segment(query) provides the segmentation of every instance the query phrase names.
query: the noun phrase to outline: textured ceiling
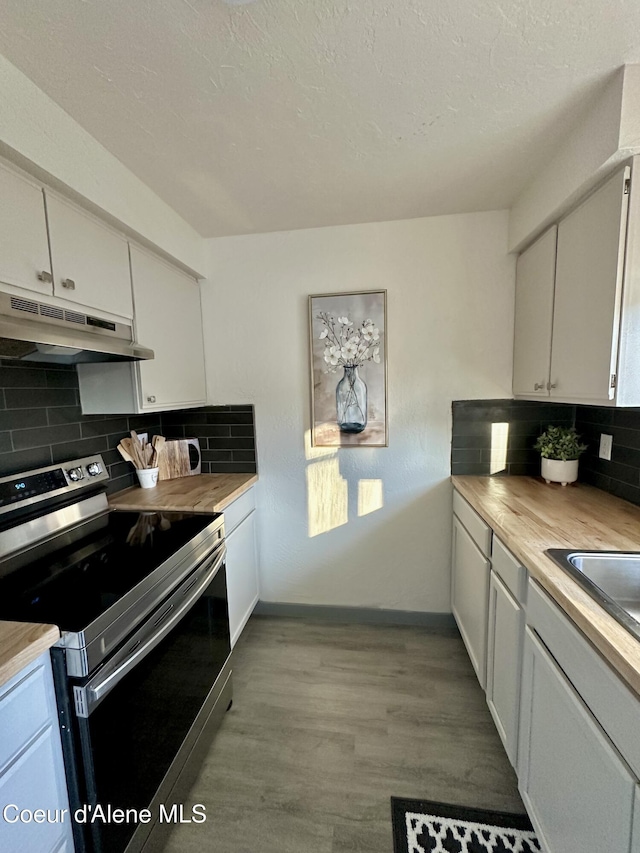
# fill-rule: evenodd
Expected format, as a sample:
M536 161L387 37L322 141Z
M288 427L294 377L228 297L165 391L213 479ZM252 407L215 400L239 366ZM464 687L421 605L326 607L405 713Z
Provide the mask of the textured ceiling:
M0 51L206 237L508 207L606 79L621 64L640 61L640 3L636 0L303 0L263 0L239 6L215 0L6 0L0 2Z

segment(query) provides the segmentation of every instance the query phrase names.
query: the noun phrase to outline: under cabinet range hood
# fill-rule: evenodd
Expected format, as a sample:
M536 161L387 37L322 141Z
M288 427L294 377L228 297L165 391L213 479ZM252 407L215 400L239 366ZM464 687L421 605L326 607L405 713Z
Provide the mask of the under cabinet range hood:
M130 324L107 321L87 314L38 301L0 293L0 358L15 359L31 362L60 363L70 364L94 362L125 361L135 361L155 358L153 351L133 342L133 330Z

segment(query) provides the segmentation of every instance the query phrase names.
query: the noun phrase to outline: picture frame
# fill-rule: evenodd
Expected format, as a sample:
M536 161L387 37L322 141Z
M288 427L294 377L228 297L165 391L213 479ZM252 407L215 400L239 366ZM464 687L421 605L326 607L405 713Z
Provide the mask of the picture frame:
M310 295L308 299L311 385L311 447L388 447L387 384L387 290L372 290Z

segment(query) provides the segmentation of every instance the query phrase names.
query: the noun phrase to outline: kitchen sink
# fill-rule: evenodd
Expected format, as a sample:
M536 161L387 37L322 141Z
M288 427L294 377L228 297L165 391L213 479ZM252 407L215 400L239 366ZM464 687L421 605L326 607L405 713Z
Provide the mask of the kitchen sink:
M550 549L545 552L559 565L564 569L612 616L640 640L640 552L573 551L569 550Z

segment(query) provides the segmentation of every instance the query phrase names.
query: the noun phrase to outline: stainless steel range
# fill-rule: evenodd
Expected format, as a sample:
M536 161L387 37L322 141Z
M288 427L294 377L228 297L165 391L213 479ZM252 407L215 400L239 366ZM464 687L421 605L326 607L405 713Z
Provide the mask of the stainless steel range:
M76 852L113 853L140 851L148 842L158 816L171 814L172 804L181 803L203 752L231 701L230 639L226 588L223 516L185 513L137 513L109 511L105 492L106 468L99 455L0 479L0 619L58 624L63 634L52 655L71 808L150 810L150 822L73 822Z

